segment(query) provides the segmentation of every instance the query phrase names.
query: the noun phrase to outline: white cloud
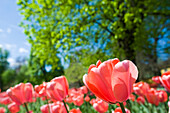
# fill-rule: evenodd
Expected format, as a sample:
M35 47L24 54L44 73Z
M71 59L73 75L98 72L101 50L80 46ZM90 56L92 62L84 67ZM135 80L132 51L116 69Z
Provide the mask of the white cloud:
M12 67L17 65L16 61L12 58L8 58L7 60L10 64L11 68Z
M27 49L23 48L19 48L19 52L22 53L28 53L29 51Z
M15 49L16 47L16 45L14 44L5 44L5 48L8 50Z
M4 30L2 29L0 29L0 32L4 32Z
M11 33L11 29L9 27L7 30L7 33Z
M0 44L0 48L3 48L3 45Z

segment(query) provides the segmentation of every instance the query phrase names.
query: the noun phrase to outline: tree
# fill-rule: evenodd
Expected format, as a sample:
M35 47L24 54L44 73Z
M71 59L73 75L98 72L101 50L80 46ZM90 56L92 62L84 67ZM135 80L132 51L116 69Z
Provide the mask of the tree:
M145 23L149 16L158 15L162 17L169 17L170 13L168 9L168 0L158 1L160 0L146 0L142 1L134 0L116 0L112 1L104 0L64 0L18 0L18 4L20 7L20 13L25 17L21 25L25 30L25 34L29 37L28 40L32 44L34 51L35 56L40 59L40 63L43 64L46 60L46 64L50 64L54 68L57 66L56 63L59 60L58 55L62 55L66 59L73 54L77 58L82 62L86 62L86 61L90 63L95 61L85 60L85 56L89 54L95 56L104 54L104 57L101 58L102 60L107 58L120 57L120 59L127 59L132 60L135 64L136 60L136 53L142 49L138 45L138 41L147 47L148 43L150 37L146 33L146 37L143 37L147 29L145 27ZM101 54L94 54L93 52Z
M1 90L3 90L3 86L2 73L7 69L9 64L7 60L8 56L9 56L9 52L6 50L2 50L4 49L0 48L0 86Z

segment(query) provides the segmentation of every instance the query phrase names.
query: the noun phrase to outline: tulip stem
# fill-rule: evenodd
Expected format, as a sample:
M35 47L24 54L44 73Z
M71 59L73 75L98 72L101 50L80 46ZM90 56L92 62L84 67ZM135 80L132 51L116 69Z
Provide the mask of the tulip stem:
M29 113L29 111L26 103L24 103L25 108L27 113Z
M69 113L69 112L66 105L65 101L63 100L64 105L66 109L67 113Z
M123 103L124 102L120 103L119 103L123 113L126 113L125 110Z

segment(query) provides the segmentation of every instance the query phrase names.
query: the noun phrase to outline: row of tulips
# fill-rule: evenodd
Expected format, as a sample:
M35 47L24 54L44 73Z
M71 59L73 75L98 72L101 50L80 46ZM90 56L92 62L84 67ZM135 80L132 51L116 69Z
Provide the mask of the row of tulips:
M37 108L41 110L42 113L81 113L84 108L81 106L85 106L86 111L90 112L91 107L100 113L108 112L117 113L130 113L132 110L132 101L136 102L140 105L150 105L148 103L158 106L160 102L161 103L166 103L168 100L168 96L166 90L158 90L150 87L148 83L142 82L135 83L138 76L138 72L137 68L131 61L127 60L121 62L116 57L115 59L111 59L104 62L103 63L99 60L96 64L97 65L91 64L88 70L88 74L84 74L83 81L85 85L79 88L73 88L69 89L69 85L65 76L62 76L54 78L49 82L43 82L42 84L33 86L29 83L21 83L15 86L10 88L5 92L0 92L0 104L8 105L8 109L11 113L15 113L20 111L20 106L23 106L26 110L27 113L35 112L27 106L30 103L35 103L40 97L45 104ZM159 79L159 83L156 77L155 81L166 88L167 91L170 91L170 84L169 77L170 79L170 74L163 74ZM0 107L0 113L4 113L6 108ZM118 107L110 107L115 105Z

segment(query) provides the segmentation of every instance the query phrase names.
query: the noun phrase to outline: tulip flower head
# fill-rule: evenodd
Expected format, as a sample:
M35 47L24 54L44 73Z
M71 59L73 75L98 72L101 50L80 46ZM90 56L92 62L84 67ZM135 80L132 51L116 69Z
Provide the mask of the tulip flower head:
M19 105L18 105L14 102L12 102L12 103L8 105L8 108L11 113L16 113L20 111L20 109Z
M72 110L71 109L69 113L82 113L79 108L75 109L74 107Z
M170 92L170 73L169 75L165 75L165 74L160 77L161 84L165 87L168 92Z
M19 84L14 87L12 87L6 91L8 95L11 99L13 101L17 104L19 105L23 104L27 102L32 102L33 101L32 97L33 99L33 87L31 83L25 83L27 84L21 83Z
M107 112L108 108L108 103L107 103L99 98L95 98L97 99L92 99L90 102L91 105L92 103L93 108L100 113L102 113Z
M146 97L149 103L153 104L157 106L158 106L160 101L159 94L157 90L153 88L150 88L147 93Z
M83 77L83 81L86 86L98 97L107 102L112 103L121 102L126 101L129 97L132 91L132 87L138 76L138 71L136 66L131 61L127 60L120 62L119 59L115 58L115 59L108 60L102 63L101 63L100 59L95 66L94 64L90 65L90 66L88 70L88 74L85 74Z
M133 86L133 90L137 95L145 97L149 89L150 88L148 83L144 82L137 82L139 83L135 83Z
M145 98L141 96L139 96L136 101L137 101L138 104L144 104L145 102Z
M57 77L53 79L49 82L47 83L46 90L47 96L48 96L52 99L58 101L62 101L68 94L68 90L69 86L66 78L64 77L66 76L59 76L61 77Z
M6 111L7 110L3 107L0 107L0 113L5 113Z

